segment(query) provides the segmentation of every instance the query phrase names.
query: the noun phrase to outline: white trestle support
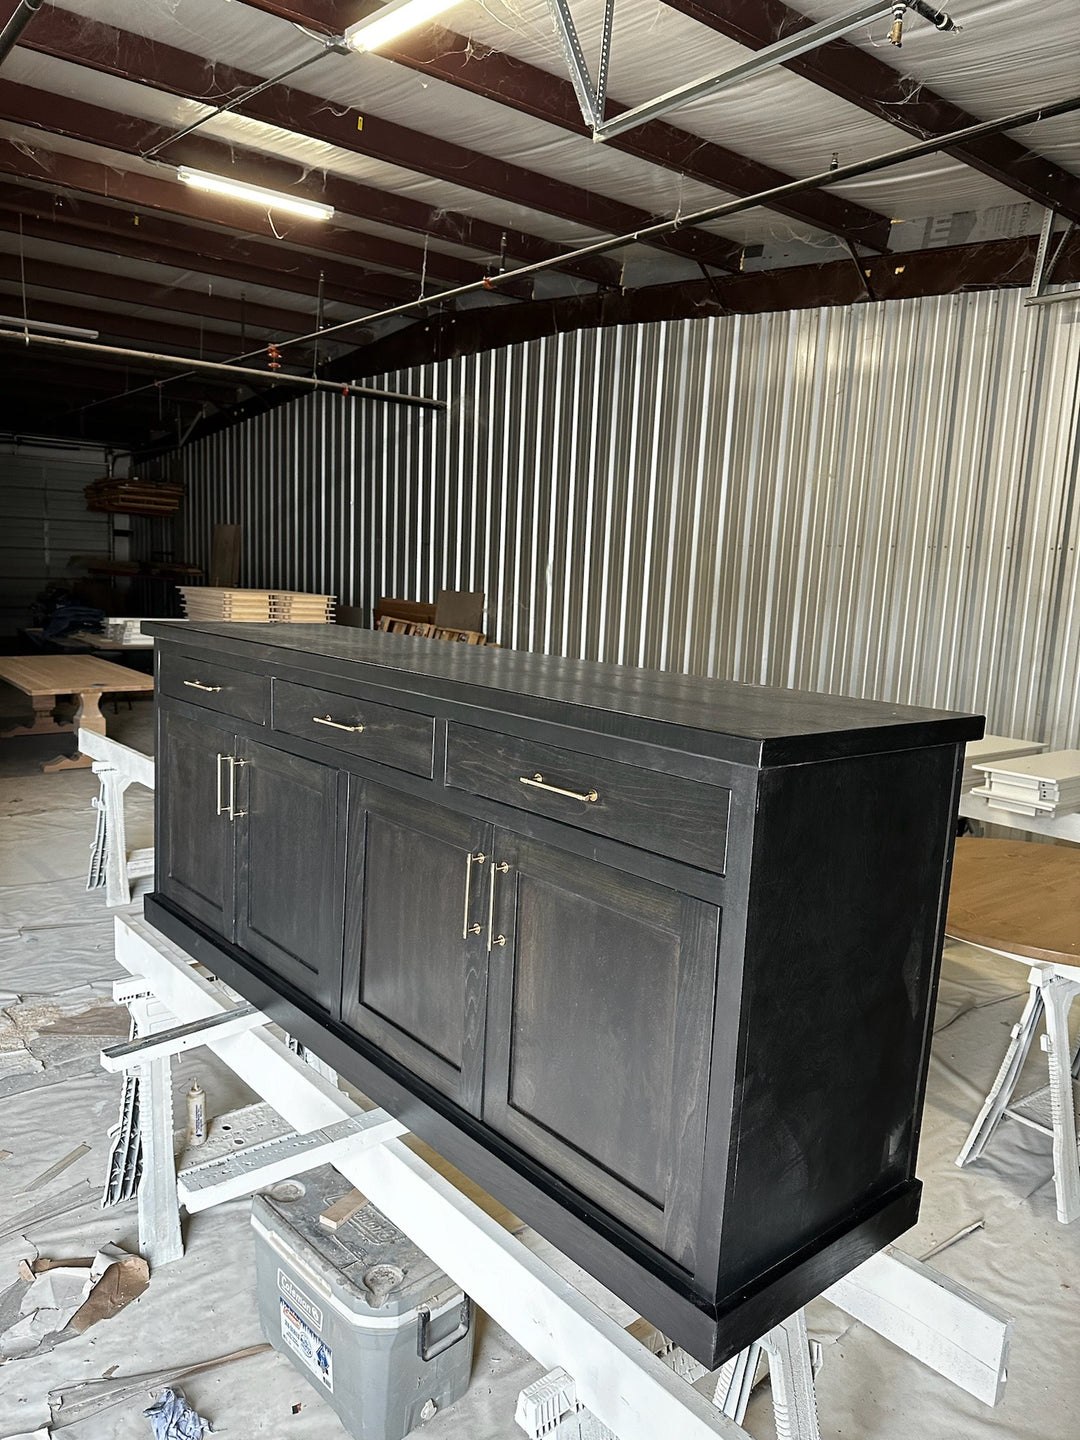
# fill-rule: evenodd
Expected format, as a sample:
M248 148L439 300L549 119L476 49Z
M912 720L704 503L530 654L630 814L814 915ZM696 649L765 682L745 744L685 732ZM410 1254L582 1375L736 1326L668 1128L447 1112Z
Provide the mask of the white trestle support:
M313 1155L331 1159L342 1175L369 1199L545 1368L572 1377L572 1403L621 1440L651 1440L674 1435L681 1440L748 1440L747 1433L719 1405L742 1411L752 1378L752 1364L733 1365L713 1404L634 1335L587 1298L403 1143L404 1128L383 1111L364 1112L329 1080L306 1064L263 1027L223 1036L209 1026L203 1043L296 1129L297 1135L253 1147L245 1163L229 1155L226 1175L210 1161L184 1172L182 1194L196 1208L227 1198L309 1167ZM1010 1328L1008 1317L919 1263L883 1251L826 1293L829 1299L973 1394L993 1403L1000 1393ZM133 994L150 990L180 1025L229 1014L236 1004L224 987L201 976L190 958L141 920L116 918L116 957L134 978ZM790 1440L819 1440L805 1317L800 1310L759 1342L770 1361L778 1435ZM171 1151L153 1186L153 1207L179 1215ZM145 1068L168 1070L162 1057Z

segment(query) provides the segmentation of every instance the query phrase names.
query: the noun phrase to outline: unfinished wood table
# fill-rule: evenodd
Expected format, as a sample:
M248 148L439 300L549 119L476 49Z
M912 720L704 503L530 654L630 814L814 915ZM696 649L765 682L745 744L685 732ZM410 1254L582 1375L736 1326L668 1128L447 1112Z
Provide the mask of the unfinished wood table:
M92 656L76 655L0 656L0 678L30 696L34 714L33 724L14 727L3 732L3 738L26 735L59 734L85 729L104 735L107 726L99 707L100 698L109 693L150 692L154 687L153 677ZM92 757L76 754L72 756L61 756L43 766L46 771L91 768ZM58 698L67 695L77 697L78 707L72 723L59 722L54 713Z
M946 932L949 936L1029 964L1029 997L996 1078L956 1161L960 1167L979 1157L1004 1115L1052 1137L1058 1220L1065 1224L1080 1217L1080 1162L1078 1158L1076 1113L1072 1081L1080 1063L1080 1050L1074 1060L1070 1054L1069 1009L1080 992L1080 850L1062 846L962 837L956 845ZM1013 1103L1012 1096L1042 1018L1050 1084Z

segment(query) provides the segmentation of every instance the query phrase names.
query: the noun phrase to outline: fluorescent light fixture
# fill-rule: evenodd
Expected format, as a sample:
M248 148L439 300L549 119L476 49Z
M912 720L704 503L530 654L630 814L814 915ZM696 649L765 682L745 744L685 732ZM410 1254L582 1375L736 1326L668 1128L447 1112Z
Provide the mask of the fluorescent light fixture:
M344 30L344 39L351 48L360 51L370 51L427 22L452 7L456 0L392 0L371 15Z
M0 328L26 330L37 333L45 333L74 338L93 340L97 340L100 333L96 330L5 315L0 315Z
M270 209L285 211L309 219L328 220L335 214L332 206L193 169L181 165L177 170L177 178L184 183L204 192L248 201Z

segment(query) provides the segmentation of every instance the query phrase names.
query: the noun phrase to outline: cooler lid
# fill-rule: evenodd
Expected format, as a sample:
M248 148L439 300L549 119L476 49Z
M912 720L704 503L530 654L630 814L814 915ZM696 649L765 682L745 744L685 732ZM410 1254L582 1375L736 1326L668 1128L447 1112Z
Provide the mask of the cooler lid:
M370 1201L333 1231L319 1223L319 1216L354 1187L329 1164L276 1185L268 1192L253 1196L252 1213L269 1232L275 1235L314 1271L354 1313L384 1318L414 1312L421 1304L436 1310L459 1288Z

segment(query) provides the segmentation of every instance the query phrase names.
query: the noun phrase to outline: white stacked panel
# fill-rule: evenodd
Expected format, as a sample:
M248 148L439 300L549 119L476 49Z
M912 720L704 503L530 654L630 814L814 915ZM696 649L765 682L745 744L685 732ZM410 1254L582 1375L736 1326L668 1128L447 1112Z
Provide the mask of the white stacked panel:
M1064 750L974 767L985 773L985 784L975 788L972 793L984 797L990 807L1026 815L1051 817L1080 809L1080 750Z
M1039 753L1045 750L1045 743L1010 737L993 735L985 735L982 739L966 744L962 789L967 792L982 779L981 769L1001 761L1014 759Z

